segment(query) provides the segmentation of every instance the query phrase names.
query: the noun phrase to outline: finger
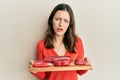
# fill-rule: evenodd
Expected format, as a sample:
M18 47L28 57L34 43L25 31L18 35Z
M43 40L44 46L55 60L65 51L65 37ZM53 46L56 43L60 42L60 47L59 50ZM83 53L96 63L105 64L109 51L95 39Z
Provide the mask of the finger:
M87 63L91 64L91 60L87 57L83 58L87 61L85 62L89 62Z
M34 62L34 60L31 60L30 62L31 66Z

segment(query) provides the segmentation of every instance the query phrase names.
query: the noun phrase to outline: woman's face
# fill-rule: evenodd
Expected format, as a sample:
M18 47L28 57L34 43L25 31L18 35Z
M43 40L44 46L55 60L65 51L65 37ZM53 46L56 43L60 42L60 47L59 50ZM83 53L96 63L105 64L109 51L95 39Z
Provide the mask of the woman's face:
M68 12L66 11L58 10L55 14L53 18L53 28L55 32L55 35L60 36L64 36L64 35L68 28L70 21L70 16Z

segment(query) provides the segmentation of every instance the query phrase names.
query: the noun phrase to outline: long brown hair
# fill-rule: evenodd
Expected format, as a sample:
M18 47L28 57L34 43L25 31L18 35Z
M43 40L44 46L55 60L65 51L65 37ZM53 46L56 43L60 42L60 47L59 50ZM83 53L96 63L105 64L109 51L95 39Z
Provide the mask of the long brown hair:
M76 41L75 27L75 23L74 16L73 12L71 8L68 4L60 4L56 6L51 13L48 20L48 26L49 26L46 33L45 39L45 43L44 44L46 48L54 48L53 41L55 38L55 33L53 29L53 26L52 21L55 14L58 10L63 10L64 11L65 10L69 13L70 17L70 23L68 28L64 36L63 42L66 49L70 52L75 53L75 49L74 48Z

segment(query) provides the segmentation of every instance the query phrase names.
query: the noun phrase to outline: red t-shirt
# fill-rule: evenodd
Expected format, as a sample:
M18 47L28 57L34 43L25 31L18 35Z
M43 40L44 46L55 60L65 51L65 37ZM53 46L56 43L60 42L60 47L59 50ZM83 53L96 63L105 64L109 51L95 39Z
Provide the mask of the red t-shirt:
M34 74L35 76L41 80L47 80L45 79L50 80L78 80L77 74L81 75L87 72L87 70L77 70L79 71L74 70L72 71L59 71L45 72L38 72ZM44 45L44 40L43 40L39 41L39 42L37 46L38 57L37 55L38 59L39 60L43 60L43 58L51 56L60 56L54 51L53 47L52 49L47 49ZM73 59L71 60L74 60L78 58L84 58L84 52L82 42L80 38L77 38L77 43L76 41L75 47L76 53L74 54L70 53L72 52L66 51L65 56L69 56Z

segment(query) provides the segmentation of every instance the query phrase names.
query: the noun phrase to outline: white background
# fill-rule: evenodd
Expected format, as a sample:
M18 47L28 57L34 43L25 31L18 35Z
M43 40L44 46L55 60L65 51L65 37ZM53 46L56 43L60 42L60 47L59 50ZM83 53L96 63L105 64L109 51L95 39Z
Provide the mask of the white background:
M28 68L29 62L31 59L35 59L36 53L36 46L38 41L43 38L45 32L47 27L47 20L49 16L50 13L55 6L60 3L65 3L70 4L72 8L75 15L76 25L76 30L78 35L82 38L84 46L85 54L85 56L89 57L92 61L93 69L86 74L82 76L79 76L79 80L119 80L120 78L120 58L119 60L120 54L120 1L118 0L65 0L14 0L0 0L0 80L39 80L36 78L28 72Z

